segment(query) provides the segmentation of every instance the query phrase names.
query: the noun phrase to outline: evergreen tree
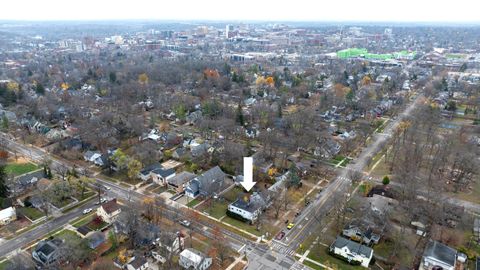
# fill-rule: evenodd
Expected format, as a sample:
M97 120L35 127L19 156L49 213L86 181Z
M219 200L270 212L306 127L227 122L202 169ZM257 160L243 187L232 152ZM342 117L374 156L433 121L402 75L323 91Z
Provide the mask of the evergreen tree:
M40 83L38 83L37 82L36 87L35 89L37 94L43 95L45 94L45 90L44 86Z
M5 169L6 168L4 164L1 164L0 167L0 198L7 198L10 192L9 187L8 189L7 182L8 176Z
M238 123L242 126L244 126L245 122L245 121L242 108L241 103L239 103L237 109L237 123Z
M9 124L8 119L5 114L4 114L2 118L2 128L3 130L7 130L9 128Z

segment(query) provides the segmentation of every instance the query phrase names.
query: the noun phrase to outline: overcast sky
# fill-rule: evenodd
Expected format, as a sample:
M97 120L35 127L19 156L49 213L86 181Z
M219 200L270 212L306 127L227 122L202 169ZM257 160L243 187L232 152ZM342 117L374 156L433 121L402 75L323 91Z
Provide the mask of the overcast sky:
M281 21L364 21L368 22L389 21L412 22L480 22L479 12L480 0L435 0L345 0L238 0L234 1L222 0L96 0L0 0L0 19L13 20L108 20L131 19L178 20L239 20L246 21L250 20Z

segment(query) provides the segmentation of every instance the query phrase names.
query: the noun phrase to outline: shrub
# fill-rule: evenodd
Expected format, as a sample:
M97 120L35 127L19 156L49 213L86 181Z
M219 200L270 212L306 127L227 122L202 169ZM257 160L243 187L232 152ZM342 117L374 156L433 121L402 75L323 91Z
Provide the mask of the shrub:
M382 182L384 185L388 185L390 182L390 180L388 176L387 175L383 177Z

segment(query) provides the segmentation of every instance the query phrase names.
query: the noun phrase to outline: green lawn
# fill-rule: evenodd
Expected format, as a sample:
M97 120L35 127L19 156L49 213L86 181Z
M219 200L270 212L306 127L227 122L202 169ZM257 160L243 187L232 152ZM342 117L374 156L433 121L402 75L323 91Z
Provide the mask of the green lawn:
M202 211L207 213L211 216L216 218L219 219L225 215L226 215L227 207L227 203L223 202L219 202L215 201L211 207L209 204L209 202L204 203L201 207L202 209Z
M39 210L35 208L31 207L23 207L17 209L18 213L25 216L29 219L33 221L44 216L44 214Z
M78 228L87 224L91 221L93 216L95 213L93 212L85 216L80 217L72 221L70 224L75 227Z
M194 207L201 202L201 201L197 199L195 199L191 200L191 201L187 203L187 207L193 208Z
M9 163L8 165L7 163L5 170L7 173L8 174L12 174L16 176L17 176L30 172L31 172L36 170L40 168L36 165L32 163Z
M261 236L263 234L261 231L257 231L255 226L254 225L250 225L247 223L227 216L221 220L226 223L227 223L236 227L240 229L242 229L248 232L257 236Z
M55 234L55 238L59 238L65 240L72 237L75 238L81 238L75 232L67 229L64 229L56 235Z
M333 269L348 270L357 270L364 269L363 267L350 265L346 262L332 256L328 254L327 247L317 244L312 248L310 254L309 252L308 258L319 262L323 264L329 264Z
M305 260L304 262L303 260L303 264L313 269L319 270L323 270L324 268L320 266L309 261Z
M86 190L83 195L83 198L80 193L74 195L73 197L79 201L81 201L89 197L94 195L95 193L95 192L90 190Z
M55 207L59 208L59 209L66 206L71 203L75 201L74 200L70 198L67 198L67 199L60 201L59 201L52 203Z
M10 261L8 260L6 260L1 263L0 264L0 270L3 270L8 269L6 268L10 266Z

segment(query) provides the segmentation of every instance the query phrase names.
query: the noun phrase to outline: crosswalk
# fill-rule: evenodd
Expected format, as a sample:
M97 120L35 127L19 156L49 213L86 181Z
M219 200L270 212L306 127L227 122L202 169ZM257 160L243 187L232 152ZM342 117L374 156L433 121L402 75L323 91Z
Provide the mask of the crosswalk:
M296 252L293 250L282 244L275 241L272 241L272 242L271 246L274 251L278 253L284 254L290 256L294 256Z
M290 268L290 270L311 270L311 268L302 264L298 262L295 262Z

